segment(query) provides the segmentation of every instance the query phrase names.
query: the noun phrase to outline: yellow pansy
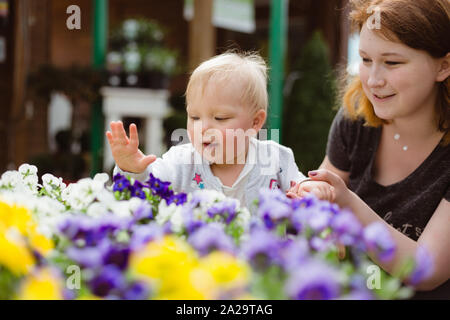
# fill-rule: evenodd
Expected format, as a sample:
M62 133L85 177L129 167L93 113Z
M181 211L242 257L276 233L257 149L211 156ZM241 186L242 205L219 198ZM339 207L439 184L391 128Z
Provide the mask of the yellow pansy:
M24 281L21 287L17 298L21 300L58 300L63 299L62 292L62 282L60 278L56 276L48 269L45 268L38 271L34 274L30 274Z
M18 276L23 275L29 272L33 266L35 262L35 260L31 253L23 242L19 234L18 237L11 236L11 231L7 233L0 233L0 265L2 265L9 269L11 272Z
M26 235L28 228L34 223L31 216L26 208L8 204L0 201L0 232L8 229L11 227L15 227L21 234Z
M52 241L37 231L37 225L29 211L29 210L23 207L15 205L10 205L0 201L0 233L5 233L12 229L17 231L24 237L28 238L29 245L34 249L45 257L54 246Z
M146 276L150 278L159 279L173 276L175 271L191 267L197 263L197 259L194 250L184 241L171 236L165 236L164 238L151 242L145 247L132 255L130 261L131 269L137 274Z
M36 231L32 231L29 235L29 240L31 247L37 251L43 256L47 256L50 251L54 248L54 242Z
M130 268L134 274L147 278L157 293L155 299L202 299L207 298L204 292L201 292L192 281L190 276L193 269L198 263L196 253L192 247L184 241L173 236L166 236L161 239L151 242L141 250L133 254L130 259Z
M215 251L200 260L197 272L197 279L203 278L204 279L210 278L218 289L244 288L247 283L250 275L250 268L245 262L238 259L229 253L219 251Z

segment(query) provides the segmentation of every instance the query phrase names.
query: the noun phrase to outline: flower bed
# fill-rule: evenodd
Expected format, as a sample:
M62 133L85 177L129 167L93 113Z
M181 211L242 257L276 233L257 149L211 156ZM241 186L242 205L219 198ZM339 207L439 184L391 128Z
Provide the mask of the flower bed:
M378 259L390 260L395 252L395 245L383 225L375 224L363 228L351 212L312 197L294 200L288 199L278 190L260 190L257 213L253 216L235 200L214 191L202 190L192 194L174 193L169 184L150 175L148 182L142 183L116 174L112 185L108 185L109 176L100 173L92 179L87 178L66 186L61 179L48 174L42 175L42 184L38 184L37 167L24 164L16 171L5 172L0 179L0 299L301 299L383 299L406 298L412 294L412 289L402 285L401 278L408 275L414 282L423 279L430 271L428 254L421 250L419 260L410 263L402 274L393 277L381 271L378 279L373 280L373 270L380 270L367 256L367 249L377 254ZM338 259L337 242L346 246L346 259Z

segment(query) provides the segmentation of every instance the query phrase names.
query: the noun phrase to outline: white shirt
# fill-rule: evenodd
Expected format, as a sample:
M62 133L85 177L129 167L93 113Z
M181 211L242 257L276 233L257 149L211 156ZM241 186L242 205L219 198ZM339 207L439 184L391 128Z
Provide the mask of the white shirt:
M239 176L231 187L224 186L218 177L213 175L208 161L204 160L191 143L171 147L163 156L148 166L146 170L139 174L124 172L116 166L114 170L114 174L119 172L130 176L143 182L148 181L150 173L163 181L172 182L173 191L189 193L201 189L211 189L222 192L226 195L240 200L241 206L246 206L251 212L255 209L253 203L258 197L260 188L280 188L284 193L295 183L307 179L298 169L291 149L270 140L261 141L251 137L245 165Z

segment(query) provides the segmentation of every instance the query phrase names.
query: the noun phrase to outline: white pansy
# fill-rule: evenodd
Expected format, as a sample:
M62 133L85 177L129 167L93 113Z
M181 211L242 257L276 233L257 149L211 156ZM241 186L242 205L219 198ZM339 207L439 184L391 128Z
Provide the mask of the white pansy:
M109 177L108 174L104 173L98 173L94 176L93 180L96 181L97 181L103 184L107 183L109 181Z
M95 181L90 178L83 178L85 179L80 179L77 183L71 184L64 190L61 195L62 199L68 203L71 207L77 210L82 210L87 208L96 198L99 195L103 192L104 188L104 183L99 180Z
M170 220L171 226L173 231L176 232L181 232L183 229L184 224L182 212L182 207L174 204L170 204L175 206L174 211Z
M37 193L38 181L38 176L36 175L30 175L23 177L23 182L33 193Z
M109 207L114 214L121 217L130 217L132 216L134 211L142 204L143 200L139 198L132 198L129 200L115 201L110 204Z
M116 200L113 193L105 188L104 188L99 192L98 192L96 196L98 201L108 205L115 202Z
M72 193L73 186L76 184L69 184L61 193L61 198L62 200L67 202L68 201L70 196Z
M131 217L132 215L132 213L130 209L130 205L129 201L114 201L116 202L110 204L109 207L110 209L116 216L121 217Z
M47 173L42 176L43 186L46 191L48 195L54 198L58 198L61 194L62 191L66 188L66 184L63 182L62 178L59 178L52 175L52 174Z
M148 202L142 199L137 197L134 197L129 200L128 201L130 211L133 212L137 210L142 204L143 202L147 203Z
M2 174L0 182L0 186L3 186L7 188L15 188L15 187L23 184L22 175L17 171L7 171Z
M246 207L241 207L238 212L236 218L237 224L243 227L245 231L246 230L247 230L250 224L251 216L250 212L249 211Z
M168 221L173 213L172 207L167 206L166 202L165 201L161 201L158 207L158 213L155 220L156 220L156 222L162 225Z
M36 166L27 164L23 164L18 168L18 172L22 174L23 178L24 177L31 175L37 175L37 171L38 171Z
M44 188L50 191L56 188L64 189L66 186L62 179L62 178L55 177L54 175L47 173L42 176L42 179Z
M158 207L158 213L155 219L158 224L162 225L169 221L170 221L173 232L180 232L183 228L183 217L182 213L183 209L183 206L178 206L174 203L167 205L166 201L161 201Z
M91 203L87 209L87 210L86 214L92 217L100 217L106 214L109 210L109 209L106 205L106 204L99 202L94 202L92 203Z

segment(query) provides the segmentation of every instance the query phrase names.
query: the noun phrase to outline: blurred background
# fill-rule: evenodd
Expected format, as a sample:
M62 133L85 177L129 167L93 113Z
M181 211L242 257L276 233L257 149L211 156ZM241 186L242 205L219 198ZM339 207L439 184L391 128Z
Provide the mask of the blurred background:
M40 175L48 172L61 177L69 183L98 172L112 172L113 161L104 137L109 121L122 119L126 127L131 122L138 124L142 151L160 156L174 143L170 135L176 128L186 128L184 93L190 72L205 59L229 49L258 51L270 65L270 82L268 87L270 98L268 128L281 129L280 143L293 148L300 170L305 171L318 167L324 156L328 130L335 113L338 70L355 71L357 38L349 32L347 0L75 0L0 0L0 173L26 162L37 165Z

